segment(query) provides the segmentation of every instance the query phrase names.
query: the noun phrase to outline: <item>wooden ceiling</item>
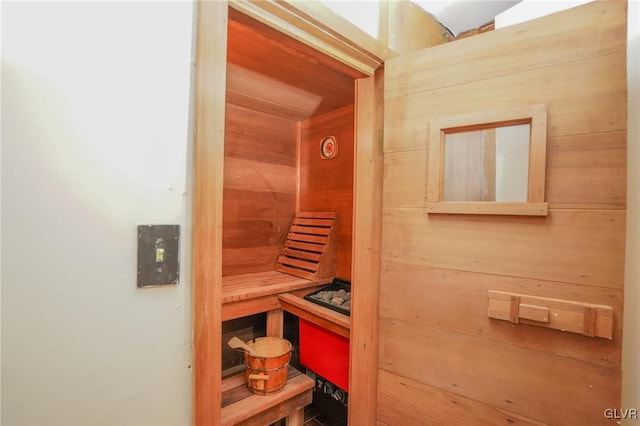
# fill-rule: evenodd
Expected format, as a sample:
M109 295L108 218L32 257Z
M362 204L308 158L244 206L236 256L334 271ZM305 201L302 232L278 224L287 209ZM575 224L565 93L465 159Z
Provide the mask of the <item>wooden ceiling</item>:
M354 80L366 76L361 73L317 51L306 45L230 8L229 13L227 67L227 101L236 105L296 121L300 121L354 103Z

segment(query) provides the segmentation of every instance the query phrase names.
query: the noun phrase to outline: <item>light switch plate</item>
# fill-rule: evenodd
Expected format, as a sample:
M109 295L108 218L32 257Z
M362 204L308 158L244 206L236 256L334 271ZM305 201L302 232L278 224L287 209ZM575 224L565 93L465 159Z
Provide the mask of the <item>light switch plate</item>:
M167 285L174 285L179 283L179 249L180 229L180 225L138 225L138 260L137 283L138 287L158 286Z

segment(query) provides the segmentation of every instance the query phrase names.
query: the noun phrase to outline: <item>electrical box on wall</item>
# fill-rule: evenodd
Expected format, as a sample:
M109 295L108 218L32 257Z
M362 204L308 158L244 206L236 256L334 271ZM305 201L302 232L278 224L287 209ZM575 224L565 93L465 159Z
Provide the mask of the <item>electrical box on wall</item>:
M141 287L167 285L176 285L179 281L179 249L180 225L138 225L138 261L137 286Z

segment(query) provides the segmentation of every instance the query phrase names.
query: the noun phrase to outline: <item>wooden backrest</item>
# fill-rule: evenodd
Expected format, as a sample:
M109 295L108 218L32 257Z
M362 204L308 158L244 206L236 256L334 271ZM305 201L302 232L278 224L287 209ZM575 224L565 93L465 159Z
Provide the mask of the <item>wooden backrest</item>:
M335 212L303 212L298 213L287 236L282 252L277 261L275 270L302 278L313 280L331 279L335 276L336 268L335 239L336 217Z

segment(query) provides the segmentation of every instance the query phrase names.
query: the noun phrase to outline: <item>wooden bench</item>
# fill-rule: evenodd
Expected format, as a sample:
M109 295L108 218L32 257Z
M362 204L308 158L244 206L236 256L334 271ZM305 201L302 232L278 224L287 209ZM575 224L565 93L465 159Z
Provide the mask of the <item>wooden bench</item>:
M279 309L278 294L330 283L335 275L336 265L335 242L335 229L336 215L332 212L297 213L274 269L270 271L222 277L222 321Z
M286 386L281 390L270 395L255 395L246 387L246 374L239 374L223 381L222 392L222 407L221 426L237 425L248 426L263 426L273 423L282 418L287 418L287 426L302 426L304 421L304 407L311 403L314 380L292 367L289 367Z
M267 313L267 336L283 336L283 310L280 304L279 295L320 286L331 282L335 276L336 264L335 244L336 214L331 212L307 213L297 213L274 269L270 271L222 277L222 320L224 321L264 312ZM247 388L245 374L239 374L223 380L222 387L222 425L264 426L286 417L287 425L303 426L303 407L311 403L314 380L301 373L290 366L287 383L283 389L271 395L255 395Z

